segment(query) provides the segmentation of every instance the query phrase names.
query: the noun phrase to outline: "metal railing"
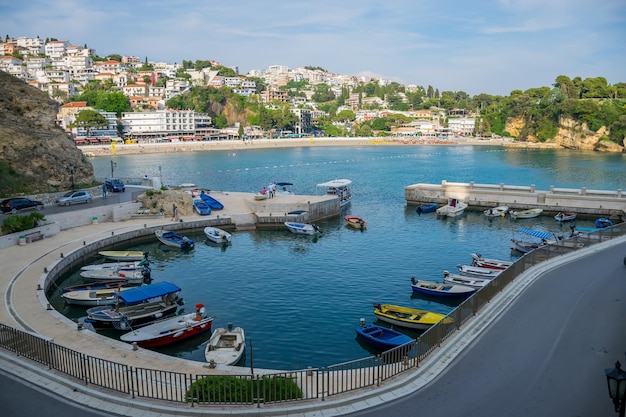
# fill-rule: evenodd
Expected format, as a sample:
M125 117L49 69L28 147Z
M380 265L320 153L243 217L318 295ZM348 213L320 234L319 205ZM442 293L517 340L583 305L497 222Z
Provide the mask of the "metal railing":
M303 370L244 375L193 375L152 369L138 368L102 359L66 348L37 335L0 324L0 347L82 382L86 385L92 385L128 395L133 398L138 397L186 404L256 406L263 404L321 399L379 385L398 375L416 369L426 358L440 347L521 273L541 262L598 243L626 235L626 224L622 224L581 235L550 245L543 246L523 256L490 283L458 306L449 315L453 320L449 323L440 323L431 327L412 342L377 355L329 366L325 368L310 368Z

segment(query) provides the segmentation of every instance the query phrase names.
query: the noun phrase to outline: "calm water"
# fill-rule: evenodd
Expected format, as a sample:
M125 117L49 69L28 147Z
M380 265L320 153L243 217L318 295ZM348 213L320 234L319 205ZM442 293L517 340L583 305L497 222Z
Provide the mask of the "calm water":
M180 285L189 312L197 302L205 303L209 314L215 316L214 327L225 327L229 321L244 328L253 346L253 366L276 369L295 369L328 365L368 356L372 352L355 340L355 330L362 316L368 323L375 320L372 304L376 302L396 304L446 313L455 307L412 295L410 277L441 281L443 269L455 271L458 264L471 262L470 253L478 252L489 258L512 259L509 243L511 237L533 239L515 232L519 225L568 235L569 227L561 228L551 217L514 221L507 218L487 219L482 213L468 212L459 219L438 219L431 213L418 216L414 207L406 207L403 188L408 184L451 182L502 183L547 189L552 185L565 188L612 189L624 188L626 155L552 150L523 150L494 147L409 147L373 146L369 147L328 147L125 156L114 157L117 177L159 176L159 170L165 184L193 183L212 190L255 192L272 181L291 181L297 194L315 194L315 184L337 178L350 178L353 182L353 200L342 213L359 215L368 221L368 229L364 232L348 229L342 216L318 223L323 233L319 238L294 235L287 231L256 231L234 232L232 245L225 248L205 242L204 235L188 235L198 243L191 252L176 251L155 241L129 248L150 251L154 280L167 280ZM160 351L192 360L204 361L202 344L208 337L200 337ZM98 158L93 160L96 177L110 176L111 158ZM66 307L56 294L52 301L56 308L74 318L84 315L80 308ZM73 273L64 285L81 279ZM593 222L578 221L579 226L592 226ZM250 364L250 350L246 354L246 365Z

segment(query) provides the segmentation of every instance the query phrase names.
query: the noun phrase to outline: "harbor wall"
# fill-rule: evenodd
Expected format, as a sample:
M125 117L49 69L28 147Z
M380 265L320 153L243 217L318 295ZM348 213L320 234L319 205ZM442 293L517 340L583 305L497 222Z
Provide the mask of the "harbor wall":
M449 198L456 198L469 204L468 209L483 210L487 208L502 205L508 206L512 209L519 210L533 208L542 208L546 214L556 213L562 211L571 211L583 215L626 218L626 194L620 189L614 191L606 190L591 190L584 187L579 189L557 188L552 186L547 190L537 190L535 185L525 186L506 185L502 183L498 184L454 183L444 180L439 184L431 184L421 183L405 186L405 198L408 205L417 205L428 202L447 203Z

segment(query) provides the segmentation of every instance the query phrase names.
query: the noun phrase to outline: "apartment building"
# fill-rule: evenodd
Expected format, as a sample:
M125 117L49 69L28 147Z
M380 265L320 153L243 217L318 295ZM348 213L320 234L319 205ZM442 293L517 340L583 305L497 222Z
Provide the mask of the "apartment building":
M295 134L310 134L312 131L312 122L311 111L308 109L301 109L295 108L297 109L291 109L292 113L293 113L298 117L298 121L293 126Z
M453 132L459 134L466 135L470 135L473 133L475 125L475 118L463 117L457 118L448 118L448 128Z
M23 50L26 54L31 55L42 55L45 51L44 47L46 42L38 37L34 38L24 37L20 37L15 39L17 47Z
M157 140L172 137L182 138L187 137L195 137L197 130L206 130L211 121L207 114L197 114L192 110L176 110L168 109L166 110L161 110L142 112L127 112L122 114L122 120L125 134L129 137L136 140Z
M44 49L44 53L51 58L61 58L64 56L68 46L69 46L69 41L50 41L45 44Z

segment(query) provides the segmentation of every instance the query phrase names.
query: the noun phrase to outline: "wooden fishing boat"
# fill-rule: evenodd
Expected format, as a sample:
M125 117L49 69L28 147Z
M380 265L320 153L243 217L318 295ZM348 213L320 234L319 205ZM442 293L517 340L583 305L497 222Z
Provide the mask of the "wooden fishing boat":
M95 306L112 305L118 303L117 295L121 292L133 288L127 285L114 288L91 290L76 290L62 293L62 297L67 304L87 306Z
M497 269L481 267L470 265L462 265L458 264L457 266L460 275L472 277L484 278L488 278L492 279L499 275L503 270L501 269Z
M522 219L535 218L539 216L543 213L543 209L537 208L534 208L530 209L515 211L510 211L509 213L512 219Z
M388 304L374 304L374 313L379 320L395 325L411 329L421 330L425 330L443 320L444 323L453 323L452 319L442 314L406 307Z
M414 342L414 339L398 331L373 324L366 325L364 319L360 319L360 326L355 329L358 338L369 344L371 346L383 350L387 350L408 344Z
M560 223L567 222L571 222L575 220L577 215L576 213L570 212L558 212L554 217L557 222L562 222Z
M149 283L151 280L151 270L149 266L143 266L141 270L128 270L104 269L100 269L84 270L80 272L80 276L88 280L107 281L123 281L131 285L139 285L143 283Z
M81 271L98 270L109 270L128 271L141 270L144 265L149 265L149 263L145 258L143 261L123 262L108 262L97 264L85 265L81 267Z
M76 291L92 290L111 289L116 289L121 286L130 286L127 281L123 280L113 281L109 281L106 280L102 281L97 281L95 282L78 284L65 287L61 288L63 293L67 292Z
M231 234L219 228L215 227L207 226L203 230L206 237L210 240L215 243L230 243L232 238Z
M485 278L469 277L464 276L456 274L452 274L447 271L443 271L444 277L444 282L450 284L454 284L472 287L478 289L482 288L491 283L492 279Z
M301 223L295 222L284 222L284 224L291 232L296 234L313 235L320 233L320 230L318 226L314 224Z
M182 341L192 337L211 330L212 324L214 318L206 315L205 309L203 304L196 304L196 311L192 313L176 316L161 320L124 334L120 336L120 340L129 343L136 343L140 346L145 347L153 347L166 345Z
M350 215L346 215L344 218L346 221L348 226L358 230L364 230L367 226L367 225L366 221L359 217Z
M168 246L181 249L189 249L194 247L194 241L184 236L179 235L172 231L160 230L156 230L155 234L158 240L162 243Z
M117 261L139 261L143 259L147 256L147 252L137 251L116 251L110 250L112 251L100 251L99 254L109 259Z
M205 347L205 358L211 368L217 365L233 365L239 362L243 355L245 348L245 333L242 327L233 327L232 323L228 323L228 328L219 328L214 331Z
M466 297L474 293L476 289L468 286L462 285L443 283L429 281L417 280L413 277L411 279L412 287L412 291L430 296L441 297Z
M508 261L495 259L486 258L482 257L482 255L478 253L472 253L471 256L473 260L472 265L479 267L503 270L511 266L513 263L512 261Z
M200 197L210 208L210 209L218 211L223 209L224 208L223 204L213 197L201 190Z
M194 209L198 214L203 216L212 214L212 211L208 204L203 200L198 198L197 198L193 200L193 205Z

